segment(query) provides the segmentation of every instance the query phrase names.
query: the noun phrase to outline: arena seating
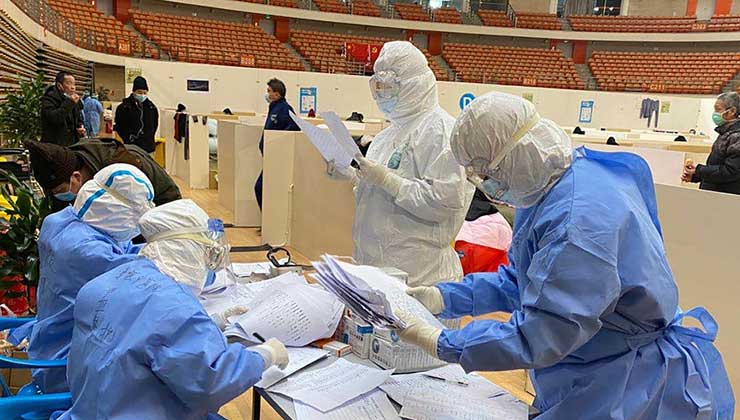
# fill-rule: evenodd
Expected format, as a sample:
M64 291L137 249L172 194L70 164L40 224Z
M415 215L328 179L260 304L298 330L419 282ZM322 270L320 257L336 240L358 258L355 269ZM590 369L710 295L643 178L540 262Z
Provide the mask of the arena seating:
M516 12L516 28L532 29L561 30L562 26L555 14L543 13L526 13Z
M357 15L376 17L380 17L381 15L380 11L376 5L372 1L366 0L357 0L350 3L349 7L352 14Z
M265 4L273 6L293 8L300 8L296 0L238 0L240 1L259 4Z
M345 4L340 1L336 0L313 0L314 4L318 7L320 11L325 12L339 13L348 14L349 12Z
M486 26L509 27L513 27L513 24L505 12L501 11L490 10L484 9L480 9L477 13L482 23Z
M719 94L722 87L740 71L740 53L647 53L625 52L595 52L589 60L589 65L600 89L612 91L635 91L702 94Z
M714 15L711 19L707 26L706 30L713 32L740 31L740 16L736 15Z
M668 33L690 32L694 31L701 30L702 26L697 26L696 17L680 17L626 16L579 16L575 15L569 17L569 21L574 31L613 32Z
M394 7L397 14L400 19L418 21L430 21L429 15L421 6L417 4L403 3L395 3Z
M442 23L459 24L463 23L462 17L457 9L453 7L444 7L433 10L432 15L434 22Z
M48 0L48 4L58 13L69 21L76 27L82 28L86 31L78 31L75 35L75 41L76 45L101 52L124 55L140 55L146 47L146 56L158 58L158 51L152 46L145 46L143 41L133 32L125 28L123 24L111 16L107 16L93 5L88 2L82 2L75 0Z
M420 48L425 55L431 69L435 75L436 79L439 81L450 81L449 76L446 70L441 67L430 53L425 48Z
M133 9L132 14L134 26L146 36L155 42L175 60L201 63L268 68L299 71L304 69L300 60L291 53L275 38L267 34L257 26L239 23L164 14L146 13Z
M506 47L486 45L460 44L447 44L444 48L443 56L452 69L456 72L459 79L465 82L522 85L556 88L583 89L585 84L579 79L573 61L565 58L561 51L529 48Z

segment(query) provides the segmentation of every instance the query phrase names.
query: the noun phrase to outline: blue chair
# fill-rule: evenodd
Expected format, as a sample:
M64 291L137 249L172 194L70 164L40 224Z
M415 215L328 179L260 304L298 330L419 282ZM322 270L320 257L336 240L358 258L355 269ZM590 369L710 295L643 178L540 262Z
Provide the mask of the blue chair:
M43 394L33 382L24 386L13 396L4 378L0 377L0 389L2 393L0 400L0 419L7 420L48 420L54 411L68 409L72 404L72 398L70 393ZM0 355L0 369L7 369L65 368L67 360L25 360ZM35 323L35 318L0 318L0 330L29 326Z

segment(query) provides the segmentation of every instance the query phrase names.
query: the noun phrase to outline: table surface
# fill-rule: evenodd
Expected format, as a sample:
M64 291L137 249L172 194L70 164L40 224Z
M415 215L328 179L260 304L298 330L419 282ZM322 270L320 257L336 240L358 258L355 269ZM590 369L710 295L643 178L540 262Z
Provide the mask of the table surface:
M260 388L254 388L258 393L283 419L290 420L296 420L296 415L293 401L288 397ZM333 356L329 357L311 365L295 373L295 375L308 371L325 367L334 362L337 358ZM362 359L351 353L343 358L350 362L356 363L375 368L380 369L376 364L367 359ZM400 412L400 406L391 399L393 406Z

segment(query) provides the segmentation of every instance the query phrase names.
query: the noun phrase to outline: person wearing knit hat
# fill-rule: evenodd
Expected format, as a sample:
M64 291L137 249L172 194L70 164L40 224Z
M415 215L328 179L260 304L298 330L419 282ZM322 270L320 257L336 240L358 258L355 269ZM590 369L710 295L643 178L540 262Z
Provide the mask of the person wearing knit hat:
M75 152L65 147L54 144L31 141L27 141L24 146L29 150L32 170L34 177L41 186L47 196L51 196L62 203L55 203L55 207L63 208L70 202L74 201L77 193L83 184L94 175Z
M123 142L125 144L134 144L145 150L146 152L151 153L155 151L155 141L154 137L158 127L159 118L157 109L153 102L148 98L149 88L147 80L143 76L138 76L134 79L131 94L123 100L116 110L114 122L114 131Z

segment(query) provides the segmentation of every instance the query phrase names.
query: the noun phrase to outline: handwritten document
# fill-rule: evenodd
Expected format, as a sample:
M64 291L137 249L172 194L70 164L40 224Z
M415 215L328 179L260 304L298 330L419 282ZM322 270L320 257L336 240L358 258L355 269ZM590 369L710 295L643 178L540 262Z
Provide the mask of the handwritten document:
M368 394L360 396L333 410L324 413L300 402L295 402L295 409L298 420L358 420L362 419L381 420L400 420L399 416L388 398L383 392L377 390Z
M334 363L324 368L299 373L290 377L285 381L273 386L270 391L284 395L324 412L332 410L361 395L368 393L386 381L392 374L393 370L384 371L379 369L349 362L343 359L337 359Z
M330 131L318 128L307 122L300 117L291 112L290 116L296 123L304 134L308 137L309 141L313 144L327 162L333 160L337 168L342 171L346 170L349 166L354 158L355 154L348 152L347 148L342 146ZM360 153L358 148L357 153Z
M262 378L255 386L261 388L268 388L285 378L314 363L327 357L329 353L324 350L310 347L289 347L287 349L289 356L289 363L286 368L282 370L274 366L271 367L263 373Z

